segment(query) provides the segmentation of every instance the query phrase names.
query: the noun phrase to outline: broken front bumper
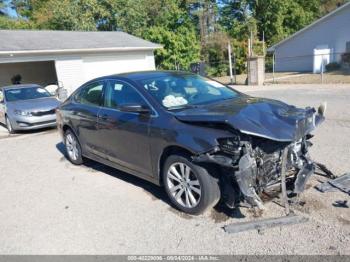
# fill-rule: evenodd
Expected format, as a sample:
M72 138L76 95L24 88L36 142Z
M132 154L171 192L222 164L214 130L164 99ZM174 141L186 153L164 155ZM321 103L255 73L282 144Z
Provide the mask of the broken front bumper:
M252 149L248 147L242 157L239 158L238 164L229 156L221 153L219 149L215 149L209 153L202 154L193 158L193 162L200 162L213 163L219 165L224 169L223 190L226 197L225 201L228 206L232 208L236 206L241 201L242 197L249 205L258 207L260 209L264 209L263 202L259 196L259 195L265 188L259 187L258 177L261 170L258 166L257 160ZM284 176L290 181L294 181L295 182L291 193L298 194L304 191L306 183L315 170L315 165L308 157L306 153L299 156L293 160L294 145L290 145L280 152L279 165L279 175L275 181L271 181L274 186L282 183L282 172L285 172ZM284 151L286 151L286 156L284 160L282 156Z

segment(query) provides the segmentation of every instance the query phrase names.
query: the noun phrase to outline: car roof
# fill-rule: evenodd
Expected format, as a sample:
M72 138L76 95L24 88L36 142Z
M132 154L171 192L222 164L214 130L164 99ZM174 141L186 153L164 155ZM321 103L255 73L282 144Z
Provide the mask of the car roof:
M194 75L193 73L182 71L166 71L158 70L155 70L151 71L141 71L124 73L108 76L109 77L122 77L127 78L133 80L143 80L161 77L172 76L179 76L190 75Z
M17 89L21 88L36 87L41 87L40 85L34 84L17 84L19 85L15 85L5 86L1 88L0 89L9 90L7 89L12 89L16 88Z

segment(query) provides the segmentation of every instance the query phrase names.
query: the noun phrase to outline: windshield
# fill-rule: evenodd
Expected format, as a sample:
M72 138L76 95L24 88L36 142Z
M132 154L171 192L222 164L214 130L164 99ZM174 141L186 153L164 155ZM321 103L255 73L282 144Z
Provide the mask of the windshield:
M169 110L173 109L206 104L234 98L239 94L232 89L231 89L215 81L195 75L188 75L168 75L150 79L142 80L138 80L139 84L145 88L159 103Z
M13 88L6 90L5 89L5 93L6 101L10 102L14 101L23 100L36 99L41 98L48 97L52 96L43 88L37 87L27 87L25 88Z

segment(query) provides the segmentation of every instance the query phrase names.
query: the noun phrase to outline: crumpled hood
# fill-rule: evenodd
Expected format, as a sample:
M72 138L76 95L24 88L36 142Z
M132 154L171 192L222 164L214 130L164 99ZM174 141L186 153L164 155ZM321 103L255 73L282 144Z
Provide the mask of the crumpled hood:
M225 101L211 105L201 106L184 110L174 113L176 118L181 121L189 123L224 123L243 133L273 140L286 142L299 140L304 136L309 133L324 120L324 117L317 114L314 108L309 108L303 109L288 105L282 102L274 100L261 98L256 98L243 95L236 99Z
M11 110L20 110L33 112L38 111L48 111L54 109L58 107L60 103L56 98L52 97L46 97L48 98L43 98L26 100L22 100L10 102L7 102L7 108Z

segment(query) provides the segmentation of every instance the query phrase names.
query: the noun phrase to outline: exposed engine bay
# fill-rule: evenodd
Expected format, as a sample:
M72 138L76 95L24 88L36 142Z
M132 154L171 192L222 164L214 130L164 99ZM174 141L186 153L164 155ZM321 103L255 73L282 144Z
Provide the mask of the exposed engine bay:
M212 163L219 166L222 171L221 180L222 198L228 207L233 208L239 206L242 201L250 205L248 206L264 209L262 195L271 195L271 191L280 191L282 183L287 184L290 195L296 195L304 191L306 183L315 170L315 166L309 155L309 149L312 144L310 140L313 136L309 133L324 120L325 106L321 106L318 111L310 108L305 109L303 118L299 118L295 123L295 132L294 139L290 141L277 141L273 139L251 134L242 133L238 130L232 129L233 136L229 138L220 139L217 146L210 151L204 153L193 157L193 161L204 163Z

